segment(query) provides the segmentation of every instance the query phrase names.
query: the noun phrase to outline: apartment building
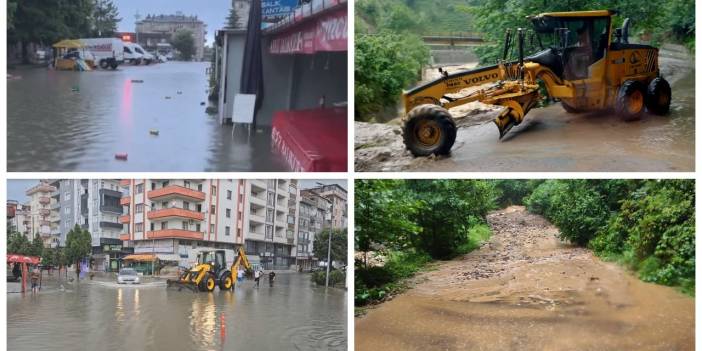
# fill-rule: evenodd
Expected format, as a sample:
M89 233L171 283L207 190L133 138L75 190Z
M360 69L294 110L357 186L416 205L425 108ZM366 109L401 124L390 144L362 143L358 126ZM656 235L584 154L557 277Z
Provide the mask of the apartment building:
M178 31L186 30L192 33L194 39L195 49L194 60L203 61L206 32L206 24L195 16L187 16L177 11L175 15L149 15L144 19L136 22L136 31L139 44L149 51L154 51L158 50L161 44L171 44L173 38Z
M40 235L46 247L53 247L59 244L57 239L51 235L50 223L51 209L51 195L56 189L45 181L40 181L40 183L32 187L25 192L29 200L24 206L24 214L23 225L25 226L26 234L31 241L36 234Z
M328 200L333 202L333 212L331 215L331 224L334 229L338 229L347 228L347 190L336 184L331 184L314 188L302 190L303 194L316 194Z
M314 192L302 192L299 207L296 256L298 269L307 271L317 266L318 258L314 256L313 249L316 235L324 229L325 218L329 212L330 204Z
M104 271L113 271L119 269L119 259L128 252L123 250L121 241L119 237L122 230L122 225L119 221L122 211L121 200L122 194L118 179L64 179L54 180L51 184L55 190L51 195L52 199L51 232L52 236L60 246L65 246L67 234L77 225L90 232L92 239L92 263L93 269Z

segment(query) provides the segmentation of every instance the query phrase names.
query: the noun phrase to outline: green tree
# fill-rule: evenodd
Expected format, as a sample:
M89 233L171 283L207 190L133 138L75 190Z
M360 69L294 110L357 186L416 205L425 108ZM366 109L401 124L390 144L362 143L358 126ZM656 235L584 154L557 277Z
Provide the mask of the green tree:
M44 248L44 244L42 239L40 235L37 233L34 237L30 245L30 248L28 253L27 254L31 256L35 256L40 257L43 255Z
M348 246L347 239L347 229L332 229L331 254L331 261L343 262L345 265L347 262L347 250ZM327 229L315 234L315 239L313 245L313 254L320 260L327 261L329 230Z
M226 19L226 28L232 28L232 29L241 27L240 26L238 22L240 18L237 12L233 6L231 9L230 7L229 13Z
M185 30L180 30L174 35L172 44L174 48L180 52L180 59L187 61L191 60L195 52L195 48L194 39L192 32Z
M118 24L122 19L119 16L119 12L112 0L95 0L94 9L92 19L93 20L92 27L92 35L98 37L112 37L117 30Z
M7 30L10 31L14 29L14 19L17 8L17 0L8 0L7 5Z
M7 252L14 254L27 255L31 250L31 244L25 235L18 232L9 233L7 239Z
M80 261L89 256L91 252L91 235L87 230L83 230L77 223L74 228L67 234L65 251L66 261L76 264L76 279L78 280L80 273Z

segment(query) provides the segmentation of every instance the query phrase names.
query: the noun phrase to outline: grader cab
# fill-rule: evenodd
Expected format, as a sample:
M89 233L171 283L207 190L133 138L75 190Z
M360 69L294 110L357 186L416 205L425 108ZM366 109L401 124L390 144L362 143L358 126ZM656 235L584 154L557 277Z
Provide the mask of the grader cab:
M612 20L615 10L565 12L545 13L529 17L533 26L533 30L519 29L506 32L502 56L495 65L449 74L441 69L442 77L405 92L403 98L406 114L402 128L404 143L413 155L449 154L457 133L456 125L448 109L475 101L504 107L494 121L502 139L512 127L521 123L526 115L541 99L540 86L544 87L550 99L559 100L566 112L573 113L613 108L625 121L639 120L645 109L654 114L667 114L672 96L670 85L660 74L658 63L658 49L652 46L628 43L629 18L625 20L623 26L612 30ZM537 53L525 57L526 40L533 47L539 48ZM516 60L509 55L516 50Z

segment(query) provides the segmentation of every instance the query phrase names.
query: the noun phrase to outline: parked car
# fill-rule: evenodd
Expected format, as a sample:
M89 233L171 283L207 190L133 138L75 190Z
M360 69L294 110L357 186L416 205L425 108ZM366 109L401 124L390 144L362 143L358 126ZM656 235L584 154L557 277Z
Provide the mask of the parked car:
M139 284L140 280L137 271L132 268L124 268L119 271L119 273L117 279L117 283L120 284Z
M88 51L94 56L95 64L101 68L104 69L110 68L114 70L121 64L124 63L125 58L124 55L124 46L122 40L115 38L82 38L84 39L79 39Z

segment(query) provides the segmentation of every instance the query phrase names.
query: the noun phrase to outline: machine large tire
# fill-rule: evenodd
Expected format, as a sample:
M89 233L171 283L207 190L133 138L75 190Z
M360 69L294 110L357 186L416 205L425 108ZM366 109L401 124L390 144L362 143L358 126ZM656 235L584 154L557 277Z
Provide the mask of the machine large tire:
M199 290L205 292L211 292L215 290L216 284L215 279L211 274L207 274L202 280L199 285Z
M100 60L99 63L100 68L105 69L107 69L109 66L109 62L107 60L103 59L104 60Z
M411 110L407 116L402 128L404 144L411 153L415 156L428 156L432 154L442 155L449 154L456 138L457 129L455 123L447 110L437 105L429 104L425 104L417 106Z
M227 271L223 272L219 281L219 286L220 290L229 290L233 287L233 283L231 273L230 271Z
M652 113L659 115L664 115L669 112L671 100L671 88L668 82L663 77L657 77L649 83L646 95L646 108Z
M561 100L561 104L564 109L567 113L579 113L583 112L581 110L571 106L566 103L562 101Z
M640 119L645 107L645 88L644 84L638 81L632 81L630 80L625 82L620 88L615 103L615 109L618 115L619 115L626 121L632 121Z
M112 70L116 70L118 66L118 64L116 63L112 63L110 66Z

